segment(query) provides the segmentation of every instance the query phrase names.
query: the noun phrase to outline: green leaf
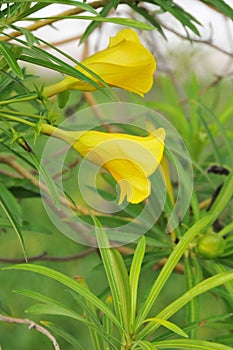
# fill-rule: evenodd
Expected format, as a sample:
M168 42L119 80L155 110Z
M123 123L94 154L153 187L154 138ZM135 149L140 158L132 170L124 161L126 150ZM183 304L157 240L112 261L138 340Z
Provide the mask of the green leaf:
M132 349L132 350L136 350L140 349L145 350L155 350L158 348L156 347L148 341L136 341L133 346Z
M34 46L30 49L26 48L23 49L23 53L20 57L21 61L29 62L38 66L38 65L67 75L72 76L93 86L97 89L101 91L113 100L118 100L114 94L109 87L102 78L82 64L69 55L64 53L56 47L53 46L40 38L40 41L47 44L47 46L51 47L58 52L63 54L64 57L66 57L72 61L85 72L89 73L90 76L96 78L97 82L85 74L80 72L77 68L71 66L55 56L39 48ZM27 45L27 43L21 40L17 39L21 43L24 45Z
M87 27L80 40L80 44L84 42L94 30L98 27L99 23L100 22L92 21ZM100 15L103 17L107 17L108 14L112 8L112 3L110 2L106 4L100 12Z
M104 22L116 24L120 25L137 29L142 30L154 30L154 26L152 26L144 22L143 22L129 18L119 18L115 17L107 18L96 17L94 18L90 16L82 16L81 20L82 19L93 20L101 22Z
M32 306L26 310L26 313L41 314L43 314L61 316L69 317L78 321L79 321L85 325L91 330L96 332L96 334L100 335L106 339L110 344L112 347L112 349L117 349L113 344L111 340L112 338L110 335L103 333L103 329L99 327L98 327L80 315L68 308L56 305L47 304L45 305L41 304L37 304ZM101 349L99 345L99 343L95 342L95 346L97 346L96 350Z
M42 164L38 158L34 153L30 153L30 155L38 172L40 176L40 181L44 181L50 192L54 203L56 205L57 209L60 209L60 199L58 190L53 180L48 173L45 168Z
M0 297L0 308L1 312L2 312L7 315L10 315L11 317L12 314L10 309L8 305L3 298Z
M40 192L38 188L34 185L32 184L30 180L23 178L16 178L10 177L4 174L0 174L0 179L1 183L4 183L5 185L14 196L14 197L19 198L37 197L40 196Z
M2 268L2 270L7 270L11 269L16 270L21 270L34 272L48 277L57 281L73 290L79 294L83 296L104 313L122 330L122 328L119 322L115 316L109 308L98 298L95 295L79 284L71 278L59 272L49 268L42 266L30 264L21 264Z
M171 274L175 266L178 262L189 244L194 238L198 233L207 228L213 223L222 211L228 204L232 197L233 193L233 171L228 176L216 200L210 210L208 214L195 223L184 235L176 246L171 254L170 254L166 263L162 269L158 277L152 287L146 299L142 309L138 312L137 321L138 327L142 324L144 319L150 310L157 298L164 285Z
M191 350L232 350L232 347L212 342L210 342L202 340L186 340L180 339L182 340L168 340L154 343L158 350L161 349L167 349L172 350L170 349L175 349L182 350L180 349Z
M78 342L78 340L72 335L67 332L62 328L61 328L54 324L50 322L45 321L41 321L40 323L49 329L53 332L60 336L64 339L69 343L75 347L75 349L80 350L85 350L86 348Z
M89 5L84 3L85 2L81 2L74 0L57 0L53 1L49 0L41 0L37 1L38 6L40 3L42 6L46 3L50 4L55 3L69 5L74 6L83 10L83 11L87 11L92 13L96 15L98 13L93 7ZM14 3L30 3L33 1L29 0L15 0ZM9 0L4 0L4 3L10 3L13 1Z
M212 339L210 340L216 342L221 342L219 343L227 345L232 346L233 342L233 335L232 333L230 334L226 334L219 336L215 337ZM231 329L232 331L232 328ZM232 347L231 348L232 350Z
M100 320L99 320L96 308L91 304L87 302L86 302L85 298L78 294L73 292L74 291L69 291L74 299L80 306L84 312L85 313L85 317L91 322L99 326L100 324ZM78 284L78 280L76 280L77 282Z
M168 12L172 15L180 22L185 26L189 27L195 34L200 35L198 30L194 24L191 22L194 22L198 24L200 24L198 20L195 18L189 13L184 10L179 6L174 3L173 1L154 0L152 1L148 1L160 6L163 10Z
M226 133L226 129L213 112L206 106L203 103L199 102L198 105L204 113L204 115L209 116L213 121L214 126L216 125L219 131L220 132L228 150L229 157L231 157L231 162L233 162L233 149L232 140L229 140L229 137L227 131ZM199 113L199 114L204 125L206 125L206 123L202 114L202 113ZM219 160L219 164L221 164L221 155L217 156L220 158ZM218 147L220 147L216 145L217 149L217 154L219 154L218 151ZM210 136L214 138L214 135L213 134ZM200 108L199 111L200 112Z
M8 44L4 43L5 42L0 41L0 55L1 53L4 57L8 65L17 76L21 79L23 79L23 74L21 69L17 62L17 61L9 47Z
M216 261L211 260L211 262L207 260L203 262L203 263L205 267L210 273L212 275L213 275L217 273L227 272L227 268L221 264L219 263L214 262ZM224 289L228 291L230 299L233 295L233 281L230 281L224 285ZM231 304L233 305L233 299Z
M120 0L112 0L113 7L116 9L117 8L119 3L120 3Z
M169 318L173 315L185 305L197 296L218 286L226 283L233 280L233 272L229 272L227 273L221 273L211 277L201 282L193 288L189 290L180 297L166 307L160 312L156 316L156 318L163 319L167 320ZM152 332L154 332L160 325L154 325L151 321L142 331L137 334L139 339L143 338Z
M89 322L83 318L83 317L72 310L65 307L59 306L54 304L50 304L46 303L48 304L36 304L28 308L25 312L28 313L39 314L56 315L69 317L73 319L77 320L89 326L91 326L90 322Z
M152 322L157 323L161 325L175 333L183 337L188 338L188 335L179 327L175 324L169 321L155 317L151 318L149 318L144 321L147 322Z
M114 334L114 326L112 321L104 314L102 320L104 331L108 334ZM107 297L105 302L108 307L112 310L113 310L113 306L112 297L111 295L107 296ZM104 349L107 350L111 350L111 349L106 342L105 345Z
M127 270L125 266L124 262L119 252L112 248L110 248L110 244L108 240L107 236L105 232L101 226L97 218L93 217L96 228L95 227L96 236L100 252L103 262L105 270L108 280L112 295L114 307L118 318L121 324L125 331L125 333L129 333L129 314L131 305L130 296L129 282Z
M157 20L156 19L156 18L151 15L150 14L147 9L136 5L133 3L129 1L127 1L127 5L131 7L133 10L137 12L143 17L157 29L163 36L164 38L165 36L165 35L161 26Z
M103 332L103 328L99 320L96 322L92 322L93 318L88 317L89 313L87 313L85 317L76 312L68 307L60 303L55 300L41 294L37 292L29 290L16 290L15 292L22 295L26 296L44 303L45 304L37 304L30 307L26 310L26 313L43 314L53 315L57 315L69 317L77 320L81 322L89 328L91 335L95 335L94 337L96 349L100 349L99 339L99 335L105 338L114 349L115 347L114 342L118 341L109 334ZM93 308L93 306L90 302L88 307ZM86 298L82 301L87 303Z
M0 183L0 206L3 210L9 221L12 227L17 235L26 261L27 261L27 257L25 247L23 236L21 230L20 224L18 223L22 222L21 210L17 202L13 196L8 190L7 188Z
M62 92L57 95L58 103L59 106L62 110L65 107L69 99L70 94L69 91L64 91Z
M232 7L230 7L227 3L222 0L202 0L203 3L213 5L214 7L225 15L233 20L233 11Z
M197 259L185 258L184 263L185 269L185 273L186 289L188 290L192 288L194 286L201 281L200 274L197 272L199 271L198 266L194 266L193 262ZM198 298L195 298L190 301L186 308L186 315L187 323L191 323L197 321L199 318L199 302ZM191 339L192 338L196 338L196 331L197 330L193 329L190 334Z
M145 237L143 236L140 240L138 244L134 253L133 258L130 269L129 280L131 296L131 325L134 327L136 312L137 305L137 301L138 285L140 274L142 262L144 257L146 244Z
M167 280L171 274L175 266L178 262L186 249L188 245L199 232L209 224L213 222L214 218L210 215L208 215L197 222L189 229L176 246L172 253L170 255L166 263L160 273L158 277L152 287L146 299L142 308L138 313L137 322L138 326L142 324L146 316L150 310L157 298L160 292Z
M71 291L73 295L75 300L77 300L82 308L84 309L85 313L85 317L87 321L88 321L95 326L94 328L89 326L89 330L90 336L92 340L93 348L97 350L101 350L103 347L103 333L102 326L99 321L97 317L97 311L94 305L93 305L87 300L81 296L76 294ZM88 286L83 278L79 278L75 280L89 290ZM95 330L96 325L100 328L101 328L101 332L96 332L96 328ZM100 335L102 332L102 338Z
M39 40L35 37L31 31L27 29L22 27L17 27L19 26L15 27L14 25L14 29L20 31L24 35L29 46L30 47L31 47L35 44L39 44Z
M88 20L100 22L104 22L116 24L129 27L138 29L143 30L154 30L154 26L152 26L144 22L143 22L129 18L124 18L112 17L108 18L99 16L89 16L77 15L79 16L73 15L75 16L67 16L47 17L43 18L46 19L58 19L56 18L63 19L72 19L70 18L77 19ZM30 18L30 20L38 20L38 18Z
M183 331L187 332L187 333L194 329L198 329L202 327L220 328L224 329L228 329L232 330L232 324L229 319L228 323L226 320L224 323L224 320L232 318L233 314L232 313L228 313L228 314L219 315L210 317L207 319L198 320L197 322L193 322L189 324L183 328ZM156 337L156 341L161 341L171 337L171 332L167 332L160 335L162 336Z

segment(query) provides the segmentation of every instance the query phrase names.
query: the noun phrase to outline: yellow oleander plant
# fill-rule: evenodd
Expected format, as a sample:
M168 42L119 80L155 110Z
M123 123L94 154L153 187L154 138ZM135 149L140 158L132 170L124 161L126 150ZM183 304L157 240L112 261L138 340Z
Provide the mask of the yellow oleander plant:
M232 43L229 33L233 10L226 0L196 0L197 13L209 11L210 38L201 37L209 29L204 22L204 16L196 16L188 1L134 0L91 0L87 1L65 0L1 0L0 6L0 271L0 349L109 350L161 350L165 349L210 350L232 350L233 338L232 298L233 292L233 134L231 129L233 112L232 87L232 68L228 63L221 72L216 59L221 53L221 62L232 56ZM219 19L223 25L221 31L224 48L216 42ZM208 47L208 54L203 55L202 46ZM21 330L26 324L32 332ZM32 306L26 297L37 302Z

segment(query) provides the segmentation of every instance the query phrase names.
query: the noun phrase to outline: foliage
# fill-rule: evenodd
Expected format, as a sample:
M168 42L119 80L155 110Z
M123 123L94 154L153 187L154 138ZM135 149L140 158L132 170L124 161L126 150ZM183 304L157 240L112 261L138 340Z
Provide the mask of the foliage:
M16 275L14 300L4 289L0 293L0 310L7 317L23 317L20 310L11 310L15 299L20 305L23 295L40 303L32 306L26 302L22 306L49 331L49 340L54 334L66 349L214 349L225 350L232 349L232 304L233 282L232 266L233 248L232 240L233 150L233 134L231 129L233 109L232 81L225 81L225 76L218 77L206 86L195 72L180 83L176 81L172 72L158 75L155 88L144 98L114 90L99 76L55 45L41 38L37 32L39 28L51 26L64 20L78 20L88 24L79 41L85 44L97 30L103 30L106 23L116 26L135 28L141 33L150 35L155 29L159 34L159 40L166 42L167 28L162 16L167 13L185 29L187 39L200 37L200 21L173 1L148 0L144 1L106 1L84 2L72 0L15 1L1 1L0 35L0 235L2 242L9 242L10 247L7 258L2 258L1 285ZM141 223L137 218L144 209L145 203L129 204L108 215L100 211L93 211L74 190L74 174L80 169L79 158L76 153L69 154L61 172L65 178L65 196L61 196L61 188L55 180L61 173L51 175L43 161L43 152L47 145L47 138L41 133L42 125L56 125L67 119L68 115L99 103L112 101L117 102L119 98L163 114L179 133L190 156L193 168L193 188L189 187L189 174L182 173L184 185L191 195L191 201L181 223L168 232L169 219L175 207L174 200L179 197L179 172L182 168L168 148L165 155L169 161L167 188L168 194L164 199L164 208L157 221L148 227L148 216ZM91 95L86 93L65 91L57 95L57 99L50 99L45 96L47 81L33 73L32 66L46 68L57 73L73 77L98 90ZM92 247L77 254L77 250L83 250L82 245L75 242L67 243L56 231L55 225L48 222L47 215L43 214L42 201L46 202L61 219L62 224L77 233L76 218L93 228L90 243ZM117 127L118 132L144 136L140 128L115 121L108 125L96 108L95 120L81 120L81 125L93 127L98 123L98 130L108 132ZM101 172L97 192L107 201L115 200L115 182L109 174ZM217 0L209 1L203 0L202 4L233 20L233 9L223 1ZM94 259L94 268L89 276L72 278L68 276L82 273L82 259L86 255L87 265ZM55 16L43 16L53 3L69 5L67 10ZM60 254L70 243L72 254L66 258L71 261L69 268L65 267L66 257L59 257L55 247L55 240L60 244L58 248ZM124 232L125 241L121 241L120 232L113 230L126 224L134 221L135 232ZM214 295L221 310L218 315L209 310L210 298ZM155 179L152 184L160 198L163 180ZM75 214L73 218L62 216L64 206L71 208ZM46 250L54 251L55 256L37 255L47 243ZM26 263L9 266L20 253ZM178 271L180 275L180 286L169 285ZM208 296L206 309L201 307L205 292ZM45 265L34 264L32 260L45 260ZM144 224L145 236L137 235ZM20 279L24 270L29 281ZM55 261L60 261L59 273L54 265ZM47 321L39 319L41 314L49 316ZM114 232L115 236L109 238L109 226ZM19 287L22 283L30 286L31 290ZM88 329L89 335L83 331L84 337L79 339L83 329ZM6 250L2 243L0 252L3 256ZM169 301L168 294L175 292L175 296ZM80 259L77 267L71 259ZM154 122L152 114L149 118L149 124ZM9 331L1 322L0 328ZM63 297L59 297L64 290L68 290ZM130 244L121 247L121 242Z

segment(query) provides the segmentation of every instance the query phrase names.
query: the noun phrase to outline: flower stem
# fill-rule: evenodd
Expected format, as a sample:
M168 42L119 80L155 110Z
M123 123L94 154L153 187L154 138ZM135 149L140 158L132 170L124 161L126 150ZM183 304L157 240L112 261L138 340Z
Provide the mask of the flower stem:
M34 127L36 124L21 118L14 116L7 115L3 113L0 113L0 117L13 121L18 122L22 124L29 125L27 126Z
M6 116L14 114L13 115L23 116L31 118L40 119L41 117L41 116L33 114L24 113L12 110L4 109L2 109L1 112L2 113L6 114Z
M12 98L7 100L1 101L0 102L0 106L14 103L29 101L33 100L38 98L38 94L34 94L32 95L31 95L19 98L14 98L16 99Z
M63 80L62 80L58 82L47 86L43 89L43 96L48 98L58 94L59 93L64 91L67 90L67 84L65 84L64 85Z

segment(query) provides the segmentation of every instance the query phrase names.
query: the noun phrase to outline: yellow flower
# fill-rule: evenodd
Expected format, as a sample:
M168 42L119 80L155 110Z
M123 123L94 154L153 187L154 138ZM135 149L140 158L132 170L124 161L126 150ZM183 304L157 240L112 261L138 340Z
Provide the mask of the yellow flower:
M135 204L140 202L147 198L151 192L151 183L148 177L153 174L161 161L164 149L165 130L161 128L155 130L146 137L141 137L118 133L107 133L96 131L66 131L49 125L43 124L41 128L41 132L63 140L69 144L83 157L107 170L114 178L117 182L120 188L120 193L119 204L121 204L126 196L127 201Z
M156 63L154 58L150 51L141 44L136 32L131 29L122 29L115 37L111 37L107 48L99 52L94 54L83 61L82 64L102 78L108 85L122 88L142 95L150 90L153 83L153 75L156 68ZM52 85L48 86L44 89L44 95L48 97L52 96L62 91L75 89L85 91L92 91L97 89L91 85L73 77L68 76L61 81ZM78 70L97 82L98 80L77 65Z

